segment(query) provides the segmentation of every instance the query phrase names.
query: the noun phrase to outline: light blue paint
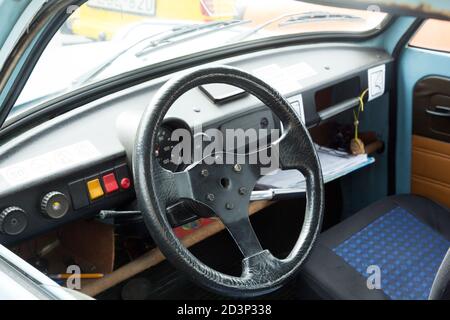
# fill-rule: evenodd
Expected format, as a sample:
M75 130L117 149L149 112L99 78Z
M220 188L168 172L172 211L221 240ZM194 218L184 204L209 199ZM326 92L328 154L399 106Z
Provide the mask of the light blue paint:
M384 32L376 37L365 42L364 45L377 48L382 48L386 50L389 54L393 53L396 46L399 41L408 29L414 22L417 19L414 17L398 17Z
M41 31L36 38L32 41L30 46L25 50L24 54L21 58L17 64L17 65L12 74L6 83L5 88L5 89L0 92L0 104L3 103L3 102L13 86L15 81L18 76L20 70L24 65L29 56L30 52L32 51L32 47L39 41L39 37L42 33L42 31Z
M411 140L412 130L412 117L413 95L414 88L417 82L423 78L429 76L437 76L450 77L450 54L408 47L403 53L400 58L400 62L398 84L398 115L397 128L396 167L396 185L397 193L409 193L411 182L411 160L412 144Z
M42 5L44 0L34 0L34 3L30 0L23 0L13 1L9 0L0 2L0 18L2 22L2 27L0 30L0 69L1 69L5 61L10 54L15 43L29 22ZM32 47L38 41L36 37L31 46L27 48L24 54L20 60L6 83L4 88L0 93L0 104L3 104L3 102L10 91L19 72L28 57Z
M16 1L9 0L5 1L0 1L0 19L1 23L0 34L0 47L2 47L11 31L14 27L17 21L23 12L32 0L24 0Z

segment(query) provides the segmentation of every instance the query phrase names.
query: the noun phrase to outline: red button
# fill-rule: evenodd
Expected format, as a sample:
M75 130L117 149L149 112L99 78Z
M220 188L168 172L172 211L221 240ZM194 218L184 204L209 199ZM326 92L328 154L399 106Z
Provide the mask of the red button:
M120 182L120 184L123 189L127 189L130 188L131 184L131 182L129 178L123 178Z
M106 193L111 193L117 191L119 188L117 181L113 172L102 177L103 181L103 182Z

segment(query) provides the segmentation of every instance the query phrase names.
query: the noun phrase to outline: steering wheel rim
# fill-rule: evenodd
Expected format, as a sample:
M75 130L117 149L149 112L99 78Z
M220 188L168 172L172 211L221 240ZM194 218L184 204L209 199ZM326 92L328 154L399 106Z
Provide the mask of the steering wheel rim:
M309 253L320 230L324 211L324 190L320 164L313 142L307 130L286 100L273 88L261 80L248 73L236 68L224 66L199 69L176 77L167 82L157 93L143 115L137 132L133 158L133 170L137 199L147 227L152 237L162 252L173 265L187 274L197 283L220 294L237 297L255 297L278 289L296 274ZM242 262L243 272L240 277L232 276L221 273L204 264L189 252L175 235L166 216L166 205L172 199L180 199L179 189L172 173L162 168L154 156L154 149L158 130L168 110L181 95L193 88L212 83L222 83L239 87L259 99L274 112L283 124L284 131L282 139L276 142L283 169L297 169L306 177L306 196L307 202L302 230L296 244L287 258L281 260L276 258L267 250L250 250ZM220 217L234 238L235 233L227 222ZM190 196L196 196L193 192Z

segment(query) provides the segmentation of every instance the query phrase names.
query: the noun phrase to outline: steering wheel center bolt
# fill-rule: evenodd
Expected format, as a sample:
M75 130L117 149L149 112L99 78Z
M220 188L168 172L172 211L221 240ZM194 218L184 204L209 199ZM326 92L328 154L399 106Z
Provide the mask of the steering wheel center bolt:
M234 208L234 204L232 203L226 203L225 207L226 207L227 210L233 210Z
M239 164L235 164L233 169L234 169L235 172L239 172L238 173L242 171L242 166Z
M201 176L206 177L208 177L209 173L207 169L202 169L201 172Z
M211 193L209 193L208 195L207 193L206 199L211 202L213 202L215 199L215 195Z
M247 193L247 189L244 187L240 187L239 190L239 194L241 195L245 195Z

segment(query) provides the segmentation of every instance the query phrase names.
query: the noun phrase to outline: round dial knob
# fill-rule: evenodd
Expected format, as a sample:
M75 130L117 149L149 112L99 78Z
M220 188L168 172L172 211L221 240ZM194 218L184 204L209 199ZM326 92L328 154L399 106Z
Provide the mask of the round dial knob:
M0 214L0 232L9 235L17 235L23 232L27 226L28 220L27 222L27 217L25 211L18 207L12 206L3 210Z
M41 202L41 210L43 214L51 218L56 219L62 218L68 212L69 208L69 201L67 197L63 193L56 191L52 191L44 196Z

